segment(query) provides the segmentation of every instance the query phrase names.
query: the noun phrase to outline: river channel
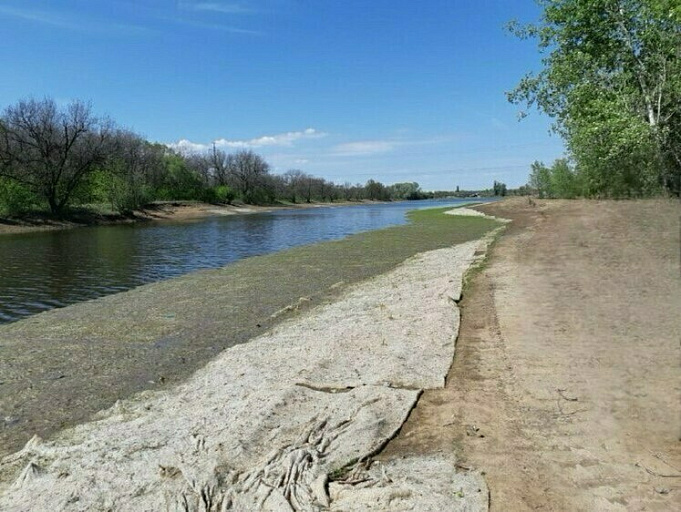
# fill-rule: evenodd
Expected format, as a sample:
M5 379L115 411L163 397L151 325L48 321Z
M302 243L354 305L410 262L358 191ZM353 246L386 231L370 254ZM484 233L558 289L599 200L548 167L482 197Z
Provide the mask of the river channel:
M127 290L145 284L203 269L220 267L243 258L274 252L297 246L341 238L356 233L406 223L406 211L417 208L461 205L470 201L448 199L349 206L283 210L257 214L212 217L190 222L172 222L93 227L56 231L0 236L0 324L12 322L43 311Z

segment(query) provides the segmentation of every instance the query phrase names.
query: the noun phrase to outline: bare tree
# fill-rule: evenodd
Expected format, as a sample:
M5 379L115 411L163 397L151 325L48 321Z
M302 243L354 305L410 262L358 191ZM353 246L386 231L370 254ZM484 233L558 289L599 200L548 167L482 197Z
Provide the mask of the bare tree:
M285 198L290 197L289 192L288 184L285 175L271 174L269 176L269 182L268 186L270 187L273 196L273 200L277 198Z
M109 121L94 117L89 104L78 101L73 102L63 109L59 108L54 100L47 98L39 101L33 99L21 101L5 110L0 121L0 174L27 185L37 194L46 199L53 214L60 214L68 204L75 190L85 177L105 161L113 136L113 124Z
M298 199L304 195L303 192L304 183L307 177L307 175L300 170L296 169L292 169L285 172L283 176L286 184L286 196L292 203L296 203Z
M209 158L212 168L214 180L216 185L226 185L228 181L228 155L223 151L217 149L215 143L213 143L212 152Z
M262 157L251 151L240 151L236 153L229 155L226 160L226 167L229 178L235 189L241 196L246 203L259 202L263 196L267 195L269 169L269 165Z
M113 138L106 164L105 183L108 198L114 208L121 212L129 212L142 206L151 199L150 190L156 180L156 175L163 171L163 152L159 151L159 147L149 143L139 135L127 130L116 130L112 136Z
M211 156L206 154L196 153L188 154L182 155L187 165L187 167L201 177L202 182L205 187L210 187L215 185L215 175Z

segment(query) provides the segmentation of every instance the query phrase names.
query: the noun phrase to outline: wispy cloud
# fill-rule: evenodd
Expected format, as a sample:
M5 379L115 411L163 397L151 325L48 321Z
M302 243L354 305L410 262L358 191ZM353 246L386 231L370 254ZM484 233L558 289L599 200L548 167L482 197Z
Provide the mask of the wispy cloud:
M383 139L353 141L339 144L330 149L331 156L346 157L357 157L377 155L391 153L405 147L410 147L443 144L451 142L455 137L445 135L428 138L414 138L398 137Z
M0 15L21 19L27 21L73 31L103 34L140 34L152 32L147 28L142 26L131 24L112 23L85 18L75 13L69 15L59 14L49 11L25 8L20 8L9 6L0 6Z
M237 34L261 36L262 32L258 30L248 29L224 23L225 17L220 15L236 15L253 14L257 11L240 3L213 1L203 1L181 0L176 5L176 7L172 14L165 12L160 18L173 23L209 30L214 30Z
M223 31L235 34L243 34L245 35L260 36L264 33L258 30L244 29L230 25L225 25L214 23L201 22L196 20L178 19L163 18L167 21L174 23L191 26L203 29Z
M198 143L183 139L176 142L168 144L168 146L181 152L200 152L205 151L211 148L214 143L217 148L224 149L254 149L271 146L290 147L295 143L302 140L319 139L328 135L312 128L309 128L302 131L295 131L272 135L267 135L251 139L243 140L231 140L223 138L218 139L210 143Z
M331 151L332 154L338 156L362 156L385 153L393 151L398 144L396 141L386 140L367 140L365 141L359 141L344 143L335 146Z
M74 29L78 28L78 24L67 19L47 12L31 9L26 9L14 8L10 6L0 6L0 14L25 20L67 29Z
M252 13L254 10L241 6L243 5L232 3L206 2L193 3L183 2L187 4L185 8L197 11L203 11L226 14L243 14Z

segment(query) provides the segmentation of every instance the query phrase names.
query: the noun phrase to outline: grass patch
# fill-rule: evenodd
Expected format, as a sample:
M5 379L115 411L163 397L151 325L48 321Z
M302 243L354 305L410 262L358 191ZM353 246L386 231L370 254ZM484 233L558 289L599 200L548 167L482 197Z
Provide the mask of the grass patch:
M499 239L503 233L505 228L499 227L493 235L491 240L487 246L485 253L482 257L471 265L464 274L462 285L462 297L469 292L473 286L476 277L488 266L493 249Z
M231 315L230 344L242 342L258 334L287 316L332 299L346 286L389 271L407 259L419 253L447 247L480 238L501 224L496 221L482 217L444 215L445 208L439 209L417 210L409 213L409 224L353 235L341 240L294 248L286 251L242 260L221 269L201 274L212 277L202 284L189 275L184 286L197 287L193 293L199 296L214 287L224 290L227 282L233 295L216 297L224 306L227 301ZM291 312L275 319L270 316L286 306L297 302L303 296L311 299L300 304Z
M444 215L444 209L413 210L409 215L410 224L353 235L341 240L300 247L274 254L245 260L225 268L226 272L232 270L257 281L264 279L263 286L268 282L268 288L281 288L282 294L297 289L296 296L308 296L339 282L351 283L386 272L408 258L418 253L446 247L480 238L499 225L497 222L483 217L471 217ZM255 288L261 288L254 281Z

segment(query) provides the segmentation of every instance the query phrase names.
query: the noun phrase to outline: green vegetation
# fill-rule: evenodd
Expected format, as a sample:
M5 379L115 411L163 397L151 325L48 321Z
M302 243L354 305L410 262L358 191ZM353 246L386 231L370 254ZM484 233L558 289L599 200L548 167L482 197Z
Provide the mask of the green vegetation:
M66 107L59 107L53 99L24 100L6 108L0 116L0 215L11 216L23 215L32 211L47 212L56 217L73 214L74 206L78 210L95 205L108 205L112 212L129 215L155 201L192 200L230 204L234 201L252 204L297 203L374 200L383 201L440 197L454 193L424 193L417 183L399 183L388 186L371 179L365 184L337 184L294 169L281 174L272 174L268 162L250 150L228 154L214 147L210 152L183 154L164 145L149 142L139 135L117 127L110 119L95 116L90 105L76 100Z
M533 190L535 190L540 198L563 198L572 199L584 195L583 175L577 172L571 167L566 159L557 159L550 168L539 162L535 162L532 166L529 183Z
M562 159L549 168L538 162L532 168L531 184L542 195L549 197L637 197L661 194L681 195L681 11L677 0L537 0L544 10L540 24L523 26L512 24L511 30L521 38L535 38L544 56L542 72L525 76L509 97L510 101L536 107L555 119L554 129L566 140L572 166Z
M0 214L11 215L20 215L34 208L39 203L39 199L35 195L27 186L19 182L0 176Z
M507 195L507 186L504 182L499 182L495 180L493 184L493 193L494 197L499 196L503 197Z
M277 282L314 281L324 288L341 281L348 283L383 273L408 258L418 253L446 247L480 238L500 224L496 221L482 217L451 216L442 213L450 208L413 210L408 214L409 224L353 235L341 240L297 248L258 259L266 267L253 272L252 277L263 278L262 287L276 277L267 273L272 272L294 272L299 274L276 275ZM256 261L243 260L238 266L252 266ZM308 295L311 290L300 290L298 297Z

